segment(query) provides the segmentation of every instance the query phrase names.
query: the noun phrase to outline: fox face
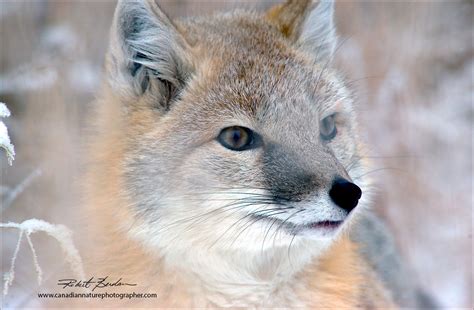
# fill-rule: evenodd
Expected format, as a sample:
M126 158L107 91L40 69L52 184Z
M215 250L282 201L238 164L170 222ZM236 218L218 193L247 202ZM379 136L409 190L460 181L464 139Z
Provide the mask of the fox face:
M103 111L115 117L104 116L123 146L113 169L120 171L121 186L118 192L125 202L120 208L127 208L130 215L130 237L165 256L174 251L182 253L237 251L249 255L293 246L309 252L313 251L302 245L311 243L313 249L320 249L328 245L348 223L365 192L366 182L362 177L364 169L361 159L352 99L342 80L332 68L331 62L336 46L332 2L289 1L264 13L242 11L181 21L171 21L152 0L119 2L111 34L111 41L107 62L107 77L102 95Z

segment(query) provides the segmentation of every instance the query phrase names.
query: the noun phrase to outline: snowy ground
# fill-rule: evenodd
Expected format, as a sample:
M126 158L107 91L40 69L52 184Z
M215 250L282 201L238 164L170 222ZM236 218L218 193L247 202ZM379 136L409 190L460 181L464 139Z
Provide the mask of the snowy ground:
M338 1L336 19L341 37L345 42L337 52L337 66L345 73L360 105L359 111L363 135L369 147L374 169L372 174L378 185L375 207L385 218L395 234L400 249L413 273L430 293L445 307L470 307L472 295L472 168L473 82L473 1L391 2L354 2ZM91 109L90 103L99 85L101 69L114 3L107 1L94 2L10 1L0 0L0 101L8 104L13 116L3 120L7 125L17 154L12 168L1 155L0 193L2 198L1 213L2 222L21 222L30 218L42 218L54 223L62 223L72 214L77 198L74 183L83 168L79 164L81 142L86 132L84 124ZM35 289L34 266L26 246L20 250L17 264L25 267L18 271L7 301L9 306L25 305L25 292ZM251 0L243 3L182 1L160 1L172 16L207 13L216 8L243 6L255 7ZM60 249L42 236L33 236L32 240L51 250L44 251L37 247L39 261L45 273L50 268L57 268ZM19 232L3 229L1 236L1 272L7 272Z

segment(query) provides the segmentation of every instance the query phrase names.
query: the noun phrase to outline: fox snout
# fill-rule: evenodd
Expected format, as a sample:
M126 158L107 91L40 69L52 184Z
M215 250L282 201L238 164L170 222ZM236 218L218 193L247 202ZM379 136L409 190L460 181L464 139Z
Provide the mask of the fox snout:
M288 201L298 202L311 200L318 196L325 196L321 191L327 191L328 198L338 207L349 213L357 206L362 194L361 188L352 182L342 164L332 155L322 149L306 149L300 148L300 152L295 152L285 147L273 145L267 145L263 158L263 170L267 187L271 189L275 197Z
M361 189L355 184L343 178L339 177L335 179L329 192L329 196L334 203L349 213L357 206L358 202L361 197L362 193Z

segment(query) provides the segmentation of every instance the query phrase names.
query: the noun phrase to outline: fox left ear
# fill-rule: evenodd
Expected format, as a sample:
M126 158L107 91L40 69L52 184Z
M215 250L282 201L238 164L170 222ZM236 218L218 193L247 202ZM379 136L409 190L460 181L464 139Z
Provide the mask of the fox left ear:
M334 0L321 0L316 3L311 0L289 0L285 3L271 8L267 13L267 18L276 25L285 36L294 41L297 46L314 55L317 61L323 62L332 59L337 42L337 38L334 23Z

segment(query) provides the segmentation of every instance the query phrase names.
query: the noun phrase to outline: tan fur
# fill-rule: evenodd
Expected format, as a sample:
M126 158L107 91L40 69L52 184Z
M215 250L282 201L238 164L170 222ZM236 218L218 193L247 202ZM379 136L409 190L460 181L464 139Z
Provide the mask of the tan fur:
M137 215L136 207L141 204L132 197L129 175L137 173L129 163L137 158L146 159L146 154L160 148L163 157L173 150L173 141L167 146L167 138L193 125L204 129L193 140L194 145L206 144L213 140L219 127L218 121L237 109L244 120L258 116L266 99L275 94L305 100L292 92L305 82L302 73L317 83L312 84L321 100L322 109L336 109L343 114L349 111L350 100L347 91L334 72L324 70L324 64L318 63L306 52L293 48L287 38L296 36L306 10L310 7L310 1L289 1L270 10L262 20L254 13L236 13L232 16L218 17L211 22L202 21L198 23L176 21L176 26L189 44L186 68L192 68L194 77L179 105L169 112L151 108L161 97L148 93L138 96L132 90L118 87L119 76L111 85L105 83L98 103L96 135L90 149L91 164L86 182L86 219L88 235L84 247L87 251L87 273L95 276L107 275L137 283L136 292L158 293L158 298L127 301L97 301L97 305L176 307L184 308L230 306L264 307L351 308L394 308L391 298L365 261L358 254L356 246L343 232L330 247L293 274L280 278L278 263L287 264L285 255L276 259L275 266L263 267L253 275L256 287L243 297L237 298L212 287L203 278L168 261L163 249L155 248L140 241L143 236L152 238L156 228L148 223L149 217ZM353 142L352 114L347 113L349 121L340 121L349 126L341 131L342 142L335 146L342 155L338 163L330 157L320 157L329 177L320 177L326 183L335 171L349 178L349 172L344 169L353 160L344 156L358 151ZM201 156L183 158L181 165L193 171ZM170 190L179 187L187 172L179 170L171 181ZM198 230L187 236L181 235L182 240L195 237L194 246L206 241L206 235L200 236ZM239 85L252 85L253 89L237 88L230 92L225 81L237 81ZM242 175L243 183L258 182L258 176ZM274 87L270 91L264 80L254 78L268 76ZM115 59L109 55L107 67L112 72ZM305 241L297 239L297 246L304 250ZM302 126L307 122L303 120L287 126ZM145 178L153 180L154 174L149 171ZM222 155L228 161L235 159L231 155ZM299 114L316 113L311 106L308 111ZM212 230L212 222L201 228ZM219 38L214 32L228 32ZM216 154L226 154L220 149L214 148ZM285 79L294 84L276 83ZM239 63L230 71L228 64ZM199 107L204 97L207 105ZM158 147L155 141L166 141ZM150 88L157 87L152 79ZM275 120L283 117L275 113ZM285 107L276 106L277 112ZM181 240L170 242L171 246ZM190 251L187 256L196 254Z

